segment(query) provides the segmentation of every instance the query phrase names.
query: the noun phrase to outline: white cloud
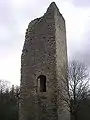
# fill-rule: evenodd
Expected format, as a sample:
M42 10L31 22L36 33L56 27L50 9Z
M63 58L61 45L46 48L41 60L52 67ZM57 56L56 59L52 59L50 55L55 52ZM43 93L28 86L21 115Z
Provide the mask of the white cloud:
M88 21L89 23L90 17L90 9L78 8L75 7L72 3L68 2L66 2L66 4L65 2L61 8L61 10L66 21L67 35L68 51L69 57L74 57L72 56L76 54L75 53L82 51L83 48L85 43L85 31L89 30L87 29L86 28Z
M34 1L26 0L1 0L0 3L0 9L2 14L0 14L0 33L2 33L0 37L0 74L0 79L5 79L10 81L15 84L19 84L20 80L20 62L21 52L24 41L25 31L27 27L29 22L34 19L41 16L45 13L47 8L52 1L53 0L32 0ZM87 45L85 47L85 41L86 31L88 31L89 27L85 27L89 25L90 26L89 22L90 18L90 9L75 7L72 1L73 0L55 0L55 1L58 6L66 21L67 35L68 49L69 57L74 56L72 55L83 50Z
M73 4L77 7L86 7L84 8L90 7L90 0L72 0Z
M10 32L8 28L7 29L5 25L0 25L0 32L1 30L0 38L0 42L3 41L3 42L7 41L10 37Z
M14 51L12 55L5 56L7 57L3 56L4 57L0 58L0 71L1 75L0 73L0 79L2 79L6 80L11 81L11 83L15 84L19 84L20 80L19 82L20 78L20 52L18 53L14 53Z

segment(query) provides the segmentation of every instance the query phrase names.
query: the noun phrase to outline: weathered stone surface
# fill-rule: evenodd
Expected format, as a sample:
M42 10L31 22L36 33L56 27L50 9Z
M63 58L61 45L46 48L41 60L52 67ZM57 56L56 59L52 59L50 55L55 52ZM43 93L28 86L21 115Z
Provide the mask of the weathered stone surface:
M22 52L21 59L21 80L20 105L19 120L69 120L69 112L68 112L66 103L61 99L60 91L68 97L69 96L65 93L65 89L67 89L68 91L67 84L68 84L67 77L67 52L66 39L66 35L65 22L63 17L60 13L55 3L53 1L49 7L44 15L40 18L38 18L30 22L26 31L25 41ZM40 80L37 78L41 75L47 76L46 77L46 92L41 92L40 89Z

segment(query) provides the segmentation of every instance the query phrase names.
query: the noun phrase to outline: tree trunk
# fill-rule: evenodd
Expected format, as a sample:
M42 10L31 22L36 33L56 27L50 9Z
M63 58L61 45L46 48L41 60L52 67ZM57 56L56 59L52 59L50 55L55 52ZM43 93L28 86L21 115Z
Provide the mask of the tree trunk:
M69 120L77 120L77 111L76 111L72 113L71 114L71 119Z

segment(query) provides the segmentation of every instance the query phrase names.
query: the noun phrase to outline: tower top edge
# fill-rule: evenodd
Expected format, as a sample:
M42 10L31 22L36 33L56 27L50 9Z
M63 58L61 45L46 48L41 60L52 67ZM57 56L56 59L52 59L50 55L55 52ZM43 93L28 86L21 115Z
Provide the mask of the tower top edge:
M64 20L64 18L59 9L55 2L52 2L47 9L46 13L50 12L48 11L54 11L52 12L57 11L60 15Z
M28 26L30 27L31 26L35 23L39 22L43 17L44 15L50 13L48 12L52 12L57 11L59 14L63 19L65 21L64 17L63 16L60 12L58 7L57 6L55 2L51 2L51 3L44 14L43 16L42 14L42 16L31 21Z

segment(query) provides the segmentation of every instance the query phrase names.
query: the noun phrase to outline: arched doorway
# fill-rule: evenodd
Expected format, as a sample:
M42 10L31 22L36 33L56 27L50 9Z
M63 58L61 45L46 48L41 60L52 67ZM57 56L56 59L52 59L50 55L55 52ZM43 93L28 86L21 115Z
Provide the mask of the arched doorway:
M38 80L39 87L38 85L39 88L39 91L42 92L46 92L46 76L44 75L40 75L37 80Z

